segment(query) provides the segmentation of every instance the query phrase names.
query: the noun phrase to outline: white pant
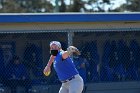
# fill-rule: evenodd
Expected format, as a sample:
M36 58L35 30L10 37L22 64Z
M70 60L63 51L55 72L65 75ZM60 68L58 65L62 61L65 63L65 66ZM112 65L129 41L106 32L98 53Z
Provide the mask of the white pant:
M79 74L74 76L76 77L70 81L66 82L67 83L62 83L62 85L59 91L59 93L82 93L84 84L83 81L83 80Z

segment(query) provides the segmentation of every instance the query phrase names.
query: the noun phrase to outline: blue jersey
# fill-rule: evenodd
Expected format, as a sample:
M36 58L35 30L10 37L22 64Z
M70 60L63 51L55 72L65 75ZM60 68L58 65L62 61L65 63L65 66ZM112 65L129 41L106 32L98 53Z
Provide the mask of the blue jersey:
M62 59L62 52L59 52L56 57L53 64L55 70L57 74L60 81L63 81L68 79L77 74L78 74L78 73L77 69L76 69L74 64L71 58L69 57L65 59Z

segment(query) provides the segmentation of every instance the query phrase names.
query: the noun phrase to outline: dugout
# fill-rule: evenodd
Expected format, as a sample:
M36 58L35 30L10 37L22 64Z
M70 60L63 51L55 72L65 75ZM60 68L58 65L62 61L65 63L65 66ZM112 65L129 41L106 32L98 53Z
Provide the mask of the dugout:
M83 14L74 14L70 13L62 14L23 14L25 13L17 14L8 14L0 14L0 45L4 55L3 63L1 65L2 68L4 63L5 66L13 55L18 55L23 61L29 70L31 79L35 82L34 83L39 85L43 83L44 84L59 84L57 78L54 73L49 77L44 77L42 74L42 70L44 66L45 66L49 56L49 45L48 47L49 42L53 40L57 40L61 42L65 50L68 45L74 45L78 47L83 53L85 58L90 61L90 65L92 65L89 70L90 74L87 74L87 82L92 84L97 83L97 84L104 83L104 84L98 86L94 85L88 87L86 93L91 93L92 90L97 93L102 93L100 92L104 90L109 91L114 87L111 87L105 88L107 83L114 83L111 85L117 84L121 86L121 82L133 82L131 87L130 85L128 88L132 88L133 93L138 93L140 87L135 83L139 82L139 70L136 72L137 69L131 67L131 71L134 70L131 75L134 75L135 77L130 79L126 79L123 77L125 69L119 66L115 72L120 74L116 77L112 76L110 68L114 67L115 63L110 63L113 61L108 62L108 57L103 55L108 55L108 51L111 49L107 46L108 42L110 43L115 41L115 43L124 42L128 47L132 41L138 41L133 43L132 48L134 50L138 48L140 43L140 13L111 13L105 14L107 13L89 14L91 13ZM115 93L118 90L123 90L123 93L127 90L127 87L124 88L118 87L111 93ZM118 47L121 49L125 49L121 43L122 47ZM105 68L104 66L109 65L111 67ZM124 63L126 59L121 60L121 62ZM129 63L125 63L128 67ZM98 89L93 89L94 86ZM126 84L127 83L123 83L125 87ZM117 56L121 58L123 56ZM100 91L99 87L102 87ZM113 55L110 59L114 57ZM138 64L139 59L137 59ZM1 69L1 73L2 71L4 69ZM116 53L114 49L114 53ZM49 88L44 88L47 89Z

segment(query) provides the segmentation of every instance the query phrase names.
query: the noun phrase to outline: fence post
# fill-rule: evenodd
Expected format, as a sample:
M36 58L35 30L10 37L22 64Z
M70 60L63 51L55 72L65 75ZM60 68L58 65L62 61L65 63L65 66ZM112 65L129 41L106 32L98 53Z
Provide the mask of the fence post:
M73 45L73 40L74 32L68 32L68 46Z

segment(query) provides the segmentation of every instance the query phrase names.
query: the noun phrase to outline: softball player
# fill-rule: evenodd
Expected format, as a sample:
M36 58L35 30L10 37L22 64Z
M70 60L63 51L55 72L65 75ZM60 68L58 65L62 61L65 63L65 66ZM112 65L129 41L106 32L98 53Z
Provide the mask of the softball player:
M51 43L50 41L50 54L51 52L50 60L49 60L47 65L44 70L44 73L49 72L51 72L51 69L50 68L53 62L53 66L57 74L59 79L62 83L61 87L59 91L59 93L82 93L84 84L83 81L83 80L79 74L72 60L69 56L73 53L76 53L77 55L81 55L80 54L79 50L75 47L73 46L69 46L67 49L67 51L62 50L60 42L56 41L52 41Z

